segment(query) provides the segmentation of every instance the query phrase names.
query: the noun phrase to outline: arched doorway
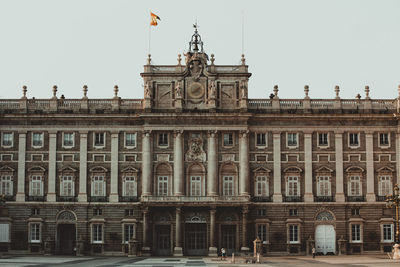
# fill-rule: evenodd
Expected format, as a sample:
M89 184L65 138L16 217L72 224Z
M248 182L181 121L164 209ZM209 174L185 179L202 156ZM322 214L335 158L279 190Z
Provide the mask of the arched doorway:
M327 211L323 211L317 215L316 220L317 224L315 230L315 247L317 253L321 253L325 255L329 253L335 254L336 250L336 234L335 229L333 224L334 218L331 213Z
M62 211L57 217L57 225L56 246L56 250L58 254L71 255L75 253L74 249L76 245L76 217L73 212L67 211Z
M155 215L154 219L153 232L153 250L155 255L160 256L172 256L172 241L173 243L172 234L172 229L173 225L172 218L169 212L161 212Z
M198 256L203 255L207 255L208 250L207 243L208 245L207 238L207 230L206 217L204 214L195 212L196 213L189 213L185 220L185 255Z

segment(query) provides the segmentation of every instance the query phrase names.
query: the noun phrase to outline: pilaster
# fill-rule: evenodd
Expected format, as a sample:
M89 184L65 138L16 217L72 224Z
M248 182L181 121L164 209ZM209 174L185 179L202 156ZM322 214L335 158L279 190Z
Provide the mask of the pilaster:
M366 163L367 175L366 173L367 179L367 191L366 198L367 202L375 202L376 198L374 188L374 170L373 149L373 132L367 132L365 133L366 141Z
M218 251L216 246L215 248L215 220L216 212L215 208L212 208L210 211L210 235L209 240L210 244L209 249L208 256L214 256L214 257L218 255Z
M182 208L178 207L176 209L176 220L175 239L175 245L174 249L173 256L183 256L183 254L181 244L181 209Z
M111 135L111 177L110 192L109 201L114 203L119 201L118 198L118 155L119 151L118 147L119 139L119 132L112 132Z
M336 168L336 193L335 198L336 202L344 202L345 198L343 186L343 132L335 132L335 156L336 162L335 160Z
M179 130L178 130L174 132L174 183L174 195L177 196L183 196L183 160L184 162L183 155L183 137L182 135L183 131Z
M208 151L207 172L207 195L210 196L214 196L218 195L217 190L217 168L218 158L216 144L217 132L215 131L209 131L208 134L208 148L207 153Z
M279 132L274 132L273 135L273 159L274 161L273 166L274 168L273 173L274 179L273 186L274 190L273 197L273 202L282 202L281 183L281 133Z
M79 188L78 201L81 202L87 202L87 142L88 132L86 131L82 131L78 134L80 134L80 159L79 180Z
M304 201L307 202L313 202L313 198L312 177L312 133L310 133L306 132L305 134L304 132L304 142L305 162L305 188Z
M56 159L57 131L53 132L49 132L49 164L48 171L49 169L48 176L48 184L47 201L50 202L55 202L56 200Z
M244 252L249 252L249 247L247 247L247 222L248 208L249 207L245 206L242 211L242 244L241 251Z
M151 190L151 177L152 173L151 166L151 132L149 131L145 131L143 132L142 145L142 196L150 196L152 195Z
M26 151L26 132L19 132L19 138L18 159L18 181L17 190L16 201L19 202L25 202L25 171Z
M240 195L244 196L248 196L249 194L248 186L249 176L249 154L248 135L248 131L242 131L239 136L239 156L240 160L239 165L239 185Z

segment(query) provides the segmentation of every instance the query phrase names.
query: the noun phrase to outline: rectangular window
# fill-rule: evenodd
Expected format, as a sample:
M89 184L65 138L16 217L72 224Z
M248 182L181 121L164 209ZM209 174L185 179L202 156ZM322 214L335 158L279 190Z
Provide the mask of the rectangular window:
M298 243L299 241L298 235L299 233L299 226L297 225L289 225L289 242L292 243Z
M5 147L12 147L13 145L13 133L9 132L6 132L2 133L2 146Z
M40 209L36 208L34 208L31 210L31 214L34 215L40 215Z
M330 177L328 176L318 176L317 179L317 196L331 196L331 186Z
M126 243L130 242L128 241L134 238L134 224L124 224L124 237L125 243Z
M349 145L352 146L359 146L359 134L357 133L349 133Z
M33 243L39 243L41 242L40 223L31 223L30 226L30 242Z
M190 179L190 192L191 196L201 196L201 177L199 176L191 176Z
M226 196L233 196L234 194L234 177L232 176L224 176L223 179L223 195Z
M359 224L352 224L351 226L351 230L352 242L361 242L361 225Z
M11 175L2 175L0 181L0 194L8 196L11 195L13 195L13 180Z
M257 176L256 178L255 195L258 196L267 196L269 195L268 180L266 176Z
M63 146L66 147L73 147L74 145L74 133L63 133Z
M101 216L102 214L102 209L100 208L97 208L93 209L93 215L96 216Z
M360 214L360 209L358 208L352 208L351 210L352 216L359 216Z
M11 241L9 239L9 224L7 223L0 223L0 242L7 242Z
M226 146L233 146L233 133L224 133L223 136L223 145Z
M321 146L328 146L328 133L318 133L318 145Z
M30 188L30 195L33 196L43 196L43 185L42 176L37 176L35 175L31 177Z
M289 216L298 216L298 210L296 209L289 209Z
M297 133L287 133L287 146L297 146L298 144L297 137Z
M158 176L158 196L167 196L168 194L168 176Z
M136 133L126 133L125 136L125 146L128 147L136 147Z
M136 177L134 176L125 176L124 179L123 192L123 196L137 196L137 188Z
M349 182L348 195L351 196L361 196L361 184L360 177L358 176L350 176L349 178Z
M160 133L158 136L158 146L168 146L168 133Z
M132 209L125 209L125 216L133 216L134 214L134 210Z
M35 147L42 147L43 145L43 133L33 133L32 136L32 146Z
M98 146L99 147L105 146L105 134L104 132L102 133L94 133L95 140L94 141L94 146Z
M266 146L266 133L256 133L256 146Z
M103 239L103 225L101 224L93 224L92 227L92 243L102 243Z
M299 183L299 177L295 176L289 176L288 175L287 180L286 196L300 196Z
M379 136L379 142L380 146L389 146L389 134L387 133L380 133Z
M383 224L382 228L383 232L383 242L393 242L393 224Z
M61 178L61 182L60 195L63 196L74 196L74 184L73 177L71 176L62 176Z
M265 224L258 224L257 227L257 235L258 237L262 242L267 241L267 225Z
M392 189L391 176L379 176L379 187L378 185L379 196L386 196L392 194Z
M92 196L105 196L105 183L104 176L93 176L92 183Z

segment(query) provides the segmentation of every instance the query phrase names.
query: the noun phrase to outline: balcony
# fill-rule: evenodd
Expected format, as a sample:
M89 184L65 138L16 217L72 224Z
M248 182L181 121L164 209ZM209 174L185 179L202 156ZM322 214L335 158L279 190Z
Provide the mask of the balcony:
M271 202L272 200L270 196L254 196L252 199L253 202Z
M365 201L365 197L363 196L347 196L346 199L347 202L363 202Z
M335 200L336 199L332 196L315 196L314 198L314 202L334 202Z
M77 200L78 199L74 196L57 196L56 199L57 202L76 202Z
M4 198L5 201L15 201L15 196L13 195L5 195Z
M300 196L284 196L283 199L284 202L303 202L302 197Z
M376 201L379 202L385 202L387 197L385 196L376 196Z
M92 196L88 197L88 202L108 202L108 197L106 196Z
M199 202L246 202L250 200L250 196L142 196L140 201L147 202Z
M31 201L42 202L46 201L46 196L25 196L25 201Z
M139 201L139 197L135 196L119 196L119 202L137 202Z

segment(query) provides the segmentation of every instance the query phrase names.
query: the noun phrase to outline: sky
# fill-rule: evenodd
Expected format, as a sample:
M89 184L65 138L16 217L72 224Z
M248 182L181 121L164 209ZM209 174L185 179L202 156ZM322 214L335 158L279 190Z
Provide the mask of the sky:
M58 97L62 94L67 98L82 98L82 85L88 85L88 98L112 98L114 85L119 85L119 95L123 98L143 98L143 91L141 74L149 51L152 56L153 64L166 65L177 65L177 55L186 52L193 30L193 24L197 21L206 54L215 54L215 65L239 64L243 50L251 75L249 82L249 98L267 98L275 85L279 85L279 98L304 98L304 85L310 85L310 98L335 98L334 88L337 84L341 87L340 97L353 99L358 93L365 97L364 87L369 84L371 97L392 99L398 96L397 88L400 83L400 0L252 0L246 1L226 0L178 1L153 0L149 1L114 0L0 0L0 99L21 98L23 84L28 87L27 97L52 98L52 85L58 85ZM149 34L150 10L162 18L158 26L150 29L151 40L149 49Z

